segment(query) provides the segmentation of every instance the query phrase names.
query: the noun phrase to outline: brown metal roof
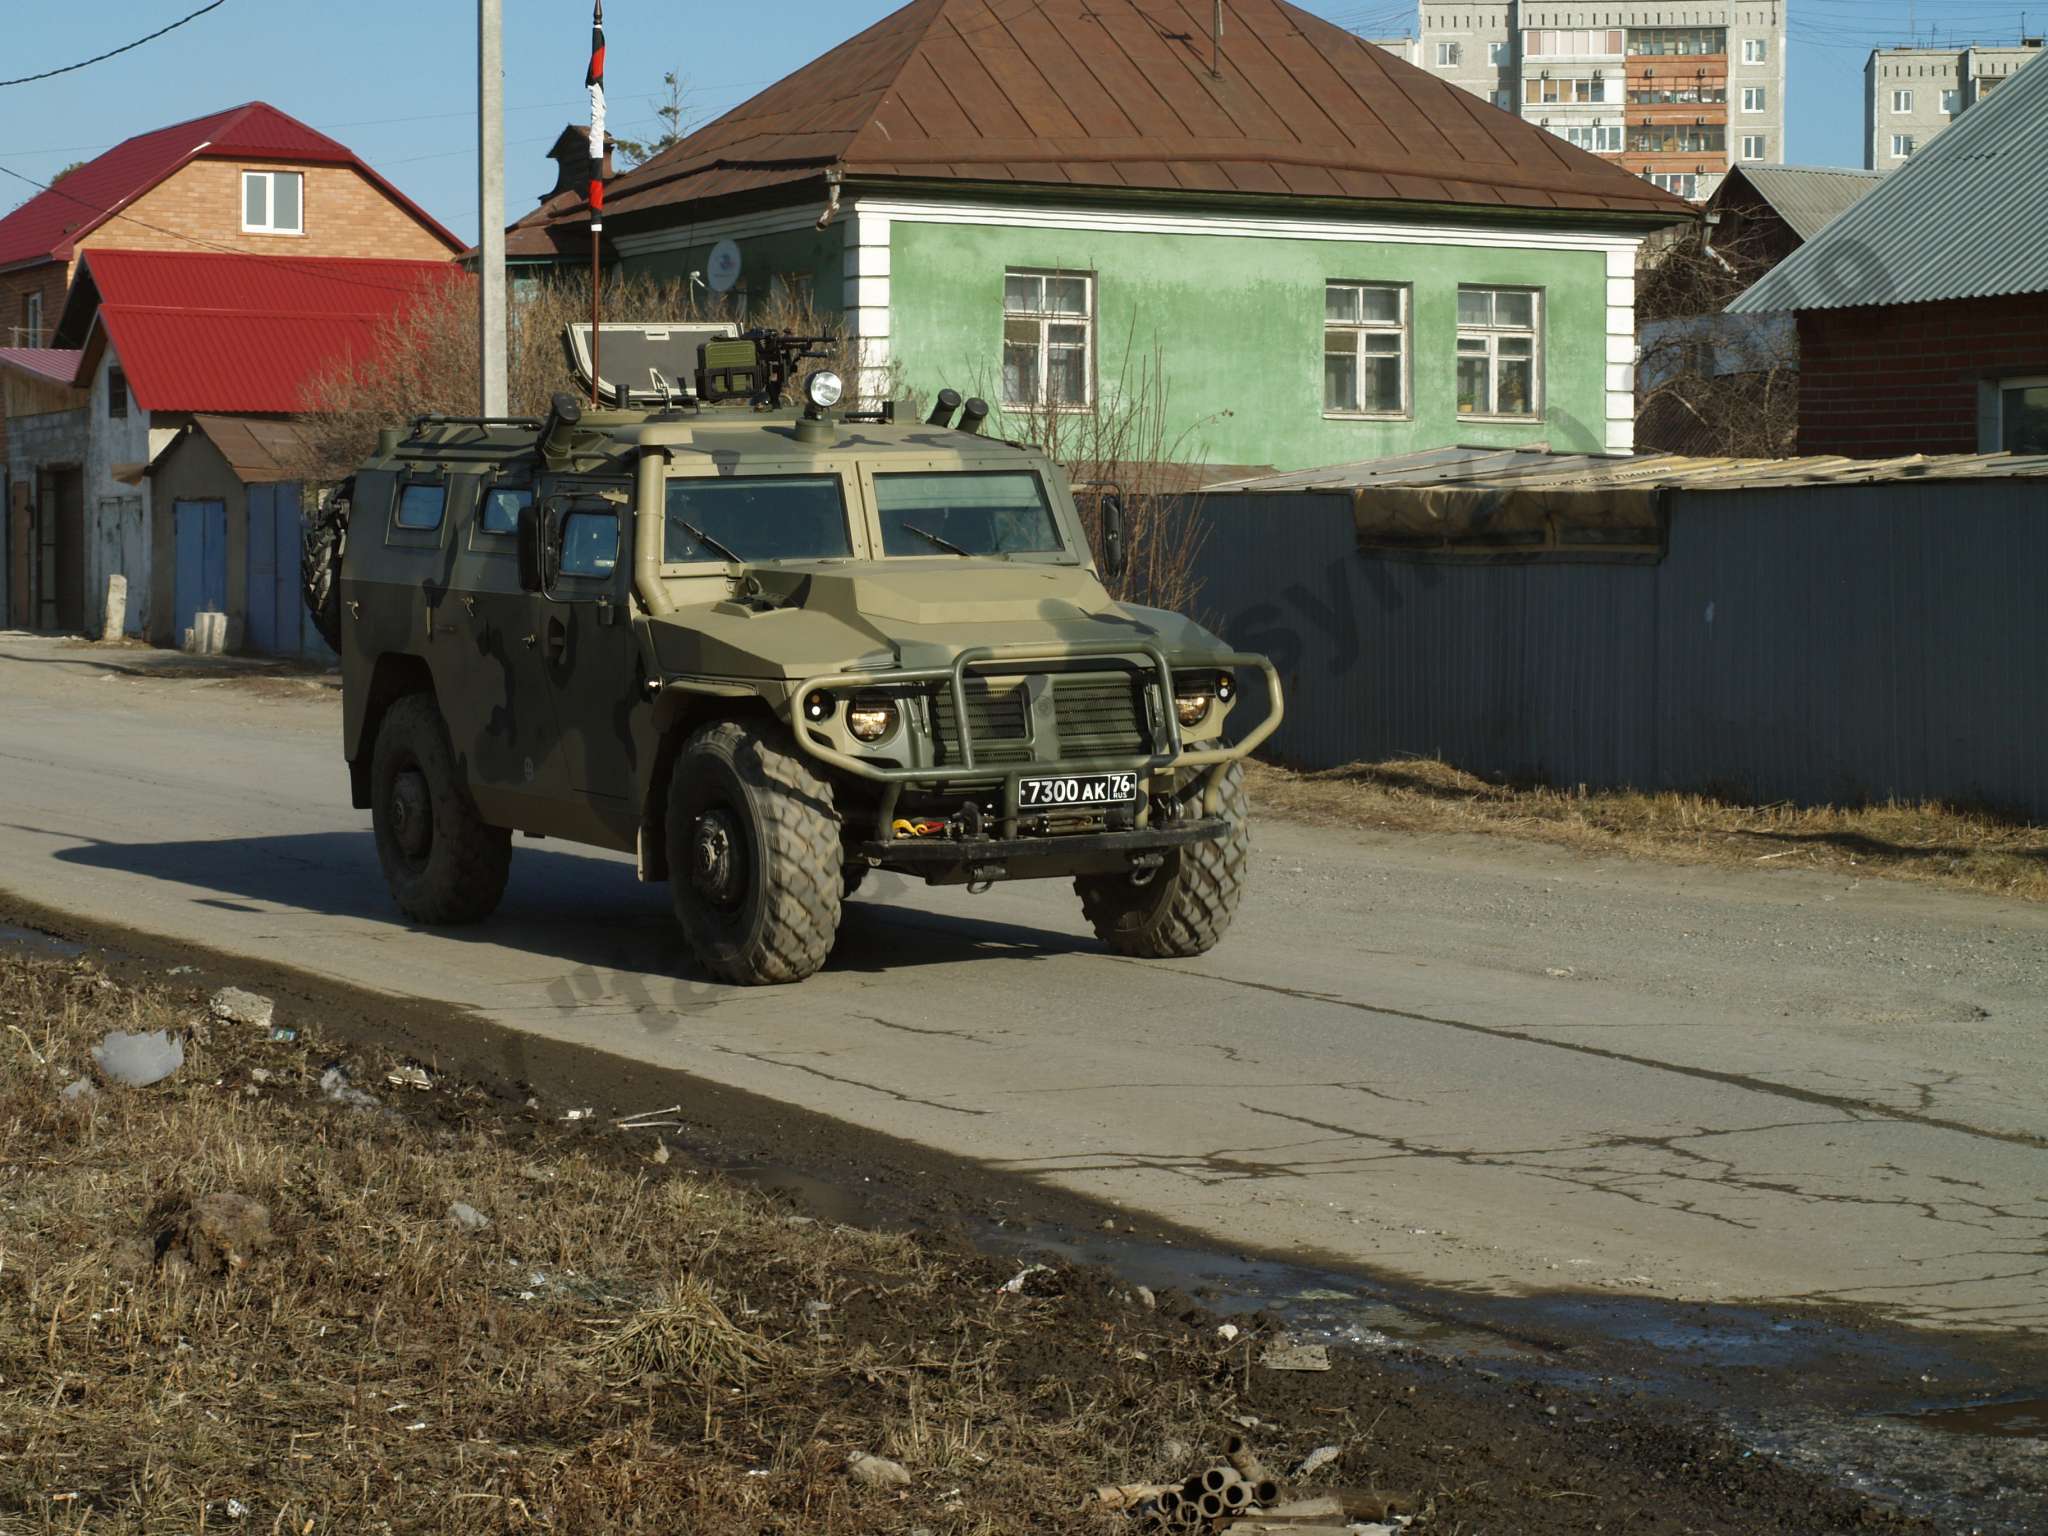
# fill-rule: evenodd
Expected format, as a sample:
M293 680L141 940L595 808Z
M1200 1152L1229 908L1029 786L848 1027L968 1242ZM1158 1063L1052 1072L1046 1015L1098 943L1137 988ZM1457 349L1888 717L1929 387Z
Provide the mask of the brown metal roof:
M1697 217L1685 201L1282 0L1226 0L1220 71L1210 75L1209 0L916 0L607 186L607 215L622 217L816 178L834 168L849 177L908 178L1273 197L1304 197L1656 215L1675 221Z
M197 413L192 424L213 443L243 484L267 483L289 479L307 459L308 435L296 422L272 418Z

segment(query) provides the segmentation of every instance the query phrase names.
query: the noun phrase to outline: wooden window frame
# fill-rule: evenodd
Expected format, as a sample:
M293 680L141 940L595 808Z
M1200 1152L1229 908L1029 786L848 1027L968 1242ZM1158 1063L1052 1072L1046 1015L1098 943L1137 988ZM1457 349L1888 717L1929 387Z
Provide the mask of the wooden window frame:
M1532 302L1530 326L1516 326L1468 324L1460 318L1455 331L1453 386L1455 405L1457 364L1467 358L1466 344L1483 340L1487 365L1487 410L1456 413L1459 421L1492 421L1524 423L1543 420L1546 408L1544 327L1546 291L1539 287L1508 284L1460 284L1458 291L1460 299L1468 292L1498 295L1502 293L1527 294ZM1530 341L1530 409L1524 413L1500 412L1501 341L1525 339Z
M1413 420L1413 307L1412 284L1382 280L1350 279L1327 279L1325 285L1326 302L1322 355L1328 358L1332 333L1349 334L1356 363L1352 409L1332 408L1325 397L1321 412L1326 420ZM1396 337L1399 369L1399 405L1393 410L1369 410L1362 405L1365 374L1362 360L1371 355L1364 349L1367 335ZM1357 321L1331 321L1328 317L1328 293L1339 288L1360 292L1370 289L1393 292L1398 298L1399 317L1395 323Z

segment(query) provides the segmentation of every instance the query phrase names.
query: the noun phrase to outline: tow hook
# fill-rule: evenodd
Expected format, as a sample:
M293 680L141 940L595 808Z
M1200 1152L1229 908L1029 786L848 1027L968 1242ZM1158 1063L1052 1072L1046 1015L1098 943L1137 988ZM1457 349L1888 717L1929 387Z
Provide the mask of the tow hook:
M970 895L979 895L989 890L996 881L1005 877L1007 873L1006 865L1001 862L969 866L966 891Z
M1135 852L1130 857L1130 883L1137 887L1146 886L1157 876L1165 861L1164 852L1156 850Z

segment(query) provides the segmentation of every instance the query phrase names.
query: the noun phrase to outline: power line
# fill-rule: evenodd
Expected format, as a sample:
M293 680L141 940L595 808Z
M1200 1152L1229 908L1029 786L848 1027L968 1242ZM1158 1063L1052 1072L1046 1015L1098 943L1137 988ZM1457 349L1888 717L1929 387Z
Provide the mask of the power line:
M117 48L77 63L15 79L0 81L0 87L10 87L47 79L82 69L132 50L158 38L221 6L227 0L213 0L208 4L151 34Z

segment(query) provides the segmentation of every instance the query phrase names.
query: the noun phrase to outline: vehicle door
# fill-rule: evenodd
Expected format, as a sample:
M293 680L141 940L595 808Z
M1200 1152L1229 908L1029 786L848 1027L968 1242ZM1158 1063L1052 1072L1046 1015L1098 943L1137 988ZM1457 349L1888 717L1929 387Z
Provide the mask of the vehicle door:
M571 791L632 802L636 795L642 756L653 750L650 704L644 662L630 613L633 523L630 502L543 479L540 489L543 511L556 519L559 560L541 606L538 653L554 706L558 756Z
M539 656L544 600L520 587L517 543L519 512L535 498L530 474L518 468L483 475L451 477L449 597L441 603L443 638L436 642L436 672L449 678L443 708L457 756L466 759L469 780L479 788L524 793L557 792L565 786L553 749L556 732L554 707Z

